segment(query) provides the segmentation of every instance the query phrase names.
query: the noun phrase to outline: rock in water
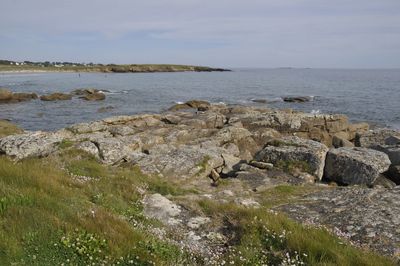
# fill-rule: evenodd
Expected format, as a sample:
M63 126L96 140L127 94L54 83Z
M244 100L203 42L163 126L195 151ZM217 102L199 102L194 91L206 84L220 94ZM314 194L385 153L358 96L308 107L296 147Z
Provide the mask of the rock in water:
M295 102L299 103L311 101L312 99L312 97L308 96L289 96L287 97L283 97L283 101L286 102Z
M4 88L0 88L0 102L7 102L11 100L12 98L13 93L9 90Z
M33 99L38 99L38 95L34 93L13 93L12 100L12 102L16 102L29 101Z
M7 89L0 88L0 103L16 103L24 101L28 101L33 99L37 99L38 98L37 94L33 93L14 93Z
M302 169L317 177L320 181L322 179L325 162L325 158L328 151L328 148L323 144L315 141L302 139L297 137L288 137L280 139L271 142L260 152L256 156L256 160L271 163L275 165L282 163L304 163L308 169Z
M71 100L72 98L73 97L69 94L59 93L51 93L53 94L43 95L39 98L43 101L50 101L67 100Z
M106 97L104 93L98 92L92 92L94 93L89 93L79 98L89 101L97 101L104 100Z
M374 150L366 148L355 148L344 147L336 149L331 149L327 154L325 166L325 177L330 180L349 185L358 184L363 184L372 185L381 173L387 171L391 163L387 155L384 153Z
M205 111L209 109L211 105L209 102L200 100L192 100L184 103L176 104L169 108L169 111L176 111L188 109L197 109L200 111Z

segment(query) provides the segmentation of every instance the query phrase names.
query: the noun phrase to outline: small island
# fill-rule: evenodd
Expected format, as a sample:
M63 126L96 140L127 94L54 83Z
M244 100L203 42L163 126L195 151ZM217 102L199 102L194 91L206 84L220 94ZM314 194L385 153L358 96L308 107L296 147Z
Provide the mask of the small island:
M21 62L6 60L0 60L0 72L89 72L112 73L142 73L165 72L216 72L231 71L228 69L207 67L205 66L180 65L168 64L109 64L87 63L59 62L51 62L47 61L43 62L37 62L25 61Z

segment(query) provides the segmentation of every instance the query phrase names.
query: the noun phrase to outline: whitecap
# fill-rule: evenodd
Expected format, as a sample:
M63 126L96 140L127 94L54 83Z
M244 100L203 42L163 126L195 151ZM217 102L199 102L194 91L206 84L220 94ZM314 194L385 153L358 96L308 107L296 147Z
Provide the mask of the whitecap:
M320 114L320 110L313 110L309 113L314 114Z

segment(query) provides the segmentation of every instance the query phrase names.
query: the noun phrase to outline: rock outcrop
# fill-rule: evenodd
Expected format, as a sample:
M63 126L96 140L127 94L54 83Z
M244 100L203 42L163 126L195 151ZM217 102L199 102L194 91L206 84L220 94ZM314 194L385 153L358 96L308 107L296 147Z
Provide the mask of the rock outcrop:
M315 141L302 139L297 137L287 137L269 142L265 148L257 154L256 159L263 162L271 163L275 165L282 165L286 167L292 165L295 167L299 167L301 171L310 173L320 180L321 180L324 172L325 159L328 149L325 145Z
M390 161L387 155L381 152L375 150L364 148L340 148L336 149L331 149L328 153L326 158L325 173L325 177L330 180L344 184L352 185L355 184L363 184L372 185L381 173L387 171L390 165Z

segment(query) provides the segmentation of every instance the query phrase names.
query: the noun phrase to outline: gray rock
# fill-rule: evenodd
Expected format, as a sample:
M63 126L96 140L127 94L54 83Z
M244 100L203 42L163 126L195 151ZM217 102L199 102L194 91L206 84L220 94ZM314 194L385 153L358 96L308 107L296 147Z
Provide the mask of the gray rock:
M46 156L53 152L57 150L59 144L63 139L62 134L43 132L32 132L24 134L8 136L0 139L0 154L4 154L13 157L17 159L21 159L32 156L41 157Z
M179 216L182 210L179 206L175 204L165 197L159 194L152 194L154 195L149 195L144 198L142 202L143 204L143 211L146 216L156 219L164 223L169 224L176 224L176 220L175 217Z
M178 147L170 145L159 145L149 150L149 155L137 161L136 164L139 165L144 173L161 174L164 176L179 178L185 178L195 176L208 176L213 168L214 169L223 166L223 160L221 154L225 151L221 148L217 148L217 147L205 149L195 145L182 145Z
M364 133L360 133L356 134L355 142L356 146L360 147L364 147L371 148L377 145L386 145L385 141L392 136L400 136L399 132L394 130L385 128L380 128L382 129L377 129L368 131Z
M394 182L398 185L400 185L400 165L391 165L388 172L387 173L388 177Z
M76 124L68 128L68 129L74 133L78 134L89 133L108 130L107 129L107 125L100 121L96 121L94 122L86 123L82 123Z
M391 180L387 178L383 175L379 175L377 179L376 179L372 185L375 187L379 186L385 188L391 189L395 187L396 185L396 183Z
M108 130L112 135L117 136L117 135L122 136L131 135L135 133L135 130L130 127L126 126L112 126L114 127L110 127Z
M393 166L394 165L400 165L400 145L376 145L372 148L382 152L383 152L388 155L389 158Z
M85 142L78 143L76 146L76 148L84 151L98 158L100 158L99 156L99 152L98 148L93 142L89 141L83 141Z
M212 221L211 220L211 219L207 217L203 217L199 216L198 217L194 217L190 218L187 224L188 227L192 229L198 229L202 226Z
M256 160L264 162L271 163L275 165L281 162L303 162L307 164L309 173L314 175L320 180L322 179L325 162L325 159L328 149L325 145L315 141L302 139L297 137L286 137L270 143L262 150L256 155Z
M222 173L226 175L230 175L234 173L239 167L238 165L241 160L240 158L233 156L225 153L221 155L223 159L223 166Z
M252 135L250 131L244 128L237 127L231 126L227 126L229 127L225 127L218 132L215 136L216 141L217 139L221 144L223 144L231 142L235 142L240 140L251 136Z
M351 187L341 187L325 189L321 191L308 195L303 199L278 207L277 210L284 213L302 223L322 225L327 227L336 229L334 232L341 238L345 238L351 241L388 256L393 256L398 258L400 241L400 185L392 189L378 188L371 189L358 186Z
M128 147L125 143L118 139L114 138L107 138L103 139L98 139L92 142L98 147L98 149L100 158L102 159L104 163L109 164L114 164L120 162L120 161L129 157L129 154L133 152L133 150Z
M387 171L390 165L390 161L387 155L381 152L375 150L364 148L360 148L345 148L331 149L328 153L326 158L325 173L325 177L330 180L349 185L358 184L363 184L372 185L381 173Z
M388 145L400 145L400 132L399 135L393 136L391 136L385 139L385 144Z

